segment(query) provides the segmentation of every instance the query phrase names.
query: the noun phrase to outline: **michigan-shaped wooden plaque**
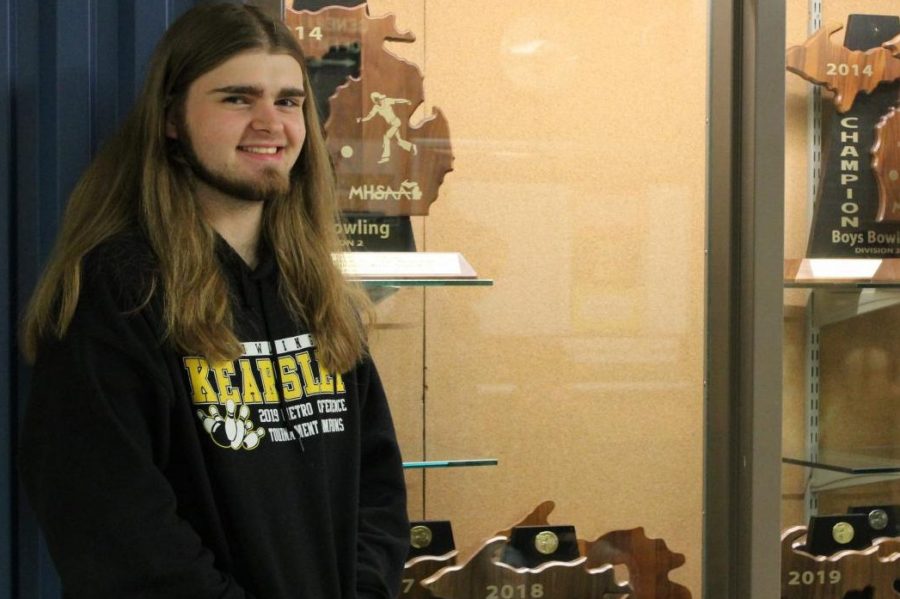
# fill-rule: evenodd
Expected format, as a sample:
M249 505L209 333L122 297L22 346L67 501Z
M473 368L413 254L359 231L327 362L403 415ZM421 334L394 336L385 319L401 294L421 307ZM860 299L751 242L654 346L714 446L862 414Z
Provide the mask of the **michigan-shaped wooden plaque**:
M400 595L397 599L436 599L432 592L422 585L422 581L432 576L445 567L455 565L458 551L454 550L442 556L433 556L423 555L407 561L404 568Z
M843 599L849 593L870 590L870 599L896 599L900 593L896 586L900 580L900 552L896 542L889 539L878 539L873 546L861 551L853 550L842 551L829 556L816 556L804 551L807 528L799 525L783 532L781 542L782 566L781 599Z
M521 596L529 598L604 599L626 599L631 591L630 585L617 583L613 566L609 565L593 569L585 567L586 557L581 557L570 562L548 562L536 568L515 568L497 560L509 538L501 536L488 539L466 564L445 568L421 583L436 596L445 599L467 599L486 597L501 597Z
M579 539L578 544L582 555L586 557L585 568L595 569L610 565L625 565L628 571L627 582L632 589L629 599L692 599L691 592L684 586L669 580L669 573L685 564L685 555L670 551L664 540L648 538L643 528L613 531L605 534L593 541ZM554 501L545 501L520 520L515 526L531 526L550 525L549 518L555 507ZM513 527L500 531L496 536L508 537Z
M834 93L834 103L838 111L844 113L852 107L858 94L862 92L871 93L880 84L900 80L900 58L895 57L889 48L896 40L885 43L882 47L874 48L864 52L848 49L843 45L832 41L832 36L844 27L839 23L833 22L820 29L802 45L789 47L786 57L786 69L813 83L823 86Z
M398 30L394 15L371 17L365 4L354 8L331 7L316 11L285 10L285 23L295 31L308 59L325 57L336 48L354 48L360 55L359 77L349 77L329 99L329 117L324 126L329 150L335 167L340 205L345 212L400 216L427 215L447 172L452 170L453 158L447 121L438 107L432 108L432 114L413 121L414 112L424 103L424 78L418 67L388 51L384 44L389 41L411 43L416 39L412 32Z
M878 183L879 195L879 206L878 221L900 222L900 112L897 108L893 108L879 122L876 126L877 132L875 145L872 150L873 159L872 166Z
M691 593L687 588L669 580L668 576L669 572L684 565L685 561L684 555L670 551L663 539L649 539L641 527L635 529L615 531L605 534L587 546L588 567L595 567L601 564L625 565L628 569L628 580L634 590L629 599L691 599Z
M853 14L848 18L844 40L839 43L833 35L843 27L833 22L819 30L804 43L788 49L786 59L787 69L833 92L833 116L823 120L823 146L814 216L807 251L808 258L883 258L900 256L900 204L895 201L896 187L891 180L892 164L897 160L895 148L884 142L878 150L880 158L871 154L878 143L876 135L886 136L891 128L884 125L880 133L876 126L900 100L900 57L897 52L900 41L900 16Z

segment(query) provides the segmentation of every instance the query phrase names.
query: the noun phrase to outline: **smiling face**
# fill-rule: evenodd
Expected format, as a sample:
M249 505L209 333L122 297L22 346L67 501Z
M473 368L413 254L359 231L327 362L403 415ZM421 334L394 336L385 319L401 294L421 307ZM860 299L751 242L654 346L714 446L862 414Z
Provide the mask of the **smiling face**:
M301 67L293 57L285 54L270 54L264 51L253 51L236 55L198 78L190 85L180 117L173 115L167 125L167 136L181 141L184 156L200 182L198 193L209 196L216 192L239 200L261 201L286 193L290 186L290 172L298 158L306 136L306 129L302 110L305 94Z

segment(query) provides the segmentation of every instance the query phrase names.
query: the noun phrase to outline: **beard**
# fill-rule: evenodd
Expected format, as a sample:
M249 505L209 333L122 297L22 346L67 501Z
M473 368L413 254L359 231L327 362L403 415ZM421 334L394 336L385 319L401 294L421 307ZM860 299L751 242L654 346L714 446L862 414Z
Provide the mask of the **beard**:
M255 180L240 179L211 169L202 162L194 149L194 145L186 126L179 124L178 138L174 140L180 149L179 153L191 172L196 178L217 191L239 200L250 202L264 202L285 197L290 190L291 181L274 168L267 168Z

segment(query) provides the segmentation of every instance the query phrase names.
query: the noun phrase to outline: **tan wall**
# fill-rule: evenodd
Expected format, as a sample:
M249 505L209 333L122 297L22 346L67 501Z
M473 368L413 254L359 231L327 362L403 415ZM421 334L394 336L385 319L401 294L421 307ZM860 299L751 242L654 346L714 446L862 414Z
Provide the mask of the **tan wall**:
M499 466L411 474L412 516L452 520L459 547L470 550L481 540L515 522L544 499L557 501L551 522L574 524L582 538L592 539L607 531L641 526L687 558L687 564L670 575L700 596L703 465L703 388L707 5L705 0L641 3L526 0L520 2L369 0L371 14L397 13L399 27L413 29L419 40L414 46L395 44L395 51L424 67L426 104L440 107L449 121L456 162L422 227L418 249L462 252L482 276L496 280L492 288L435 288L401 291L379 305L383 327L373 348L389 392L407 459L496 457Z
M900 439L900 362L896 357L896 341L900 326L900 310L893 307L850 320L822 327L820 341L820 448L850 450L868 447L898 447ZM798 76L786 74L786 124L785 257L803 258L809 231L807 193L808 146L809 142L807 117L810 86ZM809 292L790 291L786 293L785 352L784 448L787 453L803 455L805 427L805 319ZM851 505L900 503L900 484L892 482L819 493L819 513L842 513ZM782 523L784 527L805 523L803 494L809 471L802 467L786 466L784 472ZM835 21L845 24L849 14L898 14L897 0L826 0L823 4L823 23ZM787 3L787 42L789 46L803 43L809 35L807 0L792 0ZM835 35L842 40L843 31Z

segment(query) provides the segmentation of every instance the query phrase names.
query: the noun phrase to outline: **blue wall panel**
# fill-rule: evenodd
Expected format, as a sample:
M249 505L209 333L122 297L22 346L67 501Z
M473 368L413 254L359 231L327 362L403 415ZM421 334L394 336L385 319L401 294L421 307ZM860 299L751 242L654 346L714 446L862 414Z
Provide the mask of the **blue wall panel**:
M0 0L0 241L0 599L59 599L60 585L33 518L18 488L14 465L17 426L21 419L26 393L27 369L18 355L15 340L16 323L50 252L68 194L97 150L123 120L141 86L149 57L168 24L197 2L193 0L143 0L139 2L115 2L107 0L78 0L39 2L32 0Z
M100 10L96 3L92 3L90 27L91 51L90 59L91 119L91 155L96 154L102 140L108 139L123 119L122 108L130 105L131 99L130 92L125 98L121 98L119 90L121 77L120 66L130 61L120 59L119 39L130 39L125 31L120 31L120 8L116 6L111 9Z
M55 172L55 155L47 148L52 142L49 115L55 106L55 83L46 75L53 70L55 53L51 52L56 31L51 3L33 3L17 0L15 12L16 39L13 94L15 129L15 160L16 245L14 249L15 269L15 302L18 313L32 287L41 261L42 230L50 234L55 228L55 218L42 226L48 214L54 214L56 210L41 199L51 194ZM40 597L40 581L48 579L44 586L53 584L53 577L40 577L39 572L48 570L48 560L40 549L41 544L33 518L23 517L24 506L18 493L16 497L17 544L14 548L15 581L18 597ZM20 361L17 365L17 386L14 404L19 421L25 371ZM51 92L44 93L49 82Z
M90 162L92 133L91 89L94 54L92 50L95 43L92 35L91 20L92 1L71 2L77 9L64 12L58 9L54 16L56 29L55 46L57 57L54 76L56 80L56 106L52 116L54 128L57 132L54 144L57 171L56 198L59 203L74 187L80 175Z
M12 467L11 463L14 413L9 394L14 385L11 341L14 312L10 295L13 276L11 269L11 259L13 239L13 204L11 200L12 130L11 79L13 33L11 7L7 4L0 4L0 597L12 597L13 565L13 502Z

